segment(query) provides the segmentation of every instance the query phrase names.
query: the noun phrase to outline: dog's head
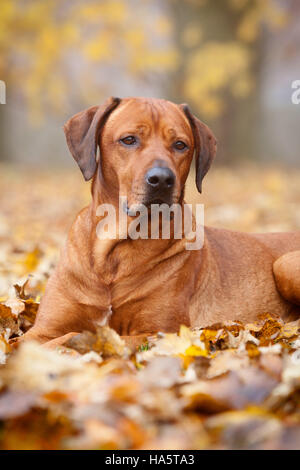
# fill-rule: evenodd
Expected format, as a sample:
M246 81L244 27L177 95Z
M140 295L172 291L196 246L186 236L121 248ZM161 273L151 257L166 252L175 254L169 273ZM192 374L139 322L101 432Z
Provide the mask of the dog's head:
M187 105L178 105L162 99L134 98L111 98L102 105L92 107L73 116L64 126L67 141L70 151L77 162L86 180L99 177L110 192L127 197L128 205L142 204L149 206L153 203L176 203L182 200L184 186L187 178L194 153L196 164L196 183L199 193L202 188L202 181L209 169L216 153L216 140L209 128L192 114Z

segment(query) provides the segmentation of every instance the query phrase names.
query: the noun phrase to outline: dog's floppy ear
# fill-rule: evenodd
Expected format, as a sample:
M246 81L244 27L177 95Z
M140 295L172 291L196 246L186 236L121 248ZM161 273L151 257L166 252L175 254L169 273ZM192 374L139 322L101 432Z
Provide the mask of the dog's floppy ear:
M69 149L72 155L78 164L86 181L91 179L94 175L97 167L97 163L96 159L99 134L105 122L109 115L119 104L121 100L118 98L112 97L105 101L105 103L99 106L94 106L75 115L67 121L64 127L64 131Z
M212 132L206 125L193 115L189 108L187 104L183 104L179 106L184 112L190 123L194 138L195 153L196 173L196 184L197 188L200 193L202 192L202 182L204 177L208 171L216 154L217 148L217 142Z

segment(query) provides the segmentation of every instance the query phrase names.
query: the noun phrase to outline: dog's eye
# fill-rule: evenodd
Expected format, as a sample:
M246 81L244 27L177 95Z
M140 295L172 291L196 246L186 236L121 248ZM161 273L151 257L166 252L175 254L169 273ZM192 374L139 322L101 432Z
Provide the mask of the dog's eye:
M119 140L122 142L122 143L128 146L135 144L137 141L135 137L133 136L129 136L125 137Z
M176 150L184 150L188 147L187 146L183 141L178 141L173 144L175 145L173 145Z

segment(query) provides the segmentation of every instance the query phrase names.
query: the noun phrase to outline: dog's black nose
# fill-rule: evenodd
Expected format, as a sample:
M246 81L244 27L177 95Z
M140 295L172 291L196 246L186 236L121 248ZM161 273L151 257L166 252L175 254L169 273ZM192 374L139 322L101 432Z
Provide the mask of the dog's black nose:
M148 185L152 188L158 190L165 190L170 189L174 186L175 180L175 176L172 170L166 167L155 167L150 169L147 173L145 178Z

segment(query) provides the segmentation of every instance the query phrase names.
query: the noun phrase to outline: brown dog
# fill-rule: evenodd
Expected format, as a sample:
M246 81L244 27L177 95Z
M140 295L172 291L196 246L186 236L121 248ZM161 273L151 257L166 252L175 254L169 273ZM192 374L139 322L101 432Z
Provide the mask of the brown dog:
M99 240L95 229L100 218L95 214L100 204L111 203L119 214L119 195L127 196L127 218L133 204L142 203L149 207L154 202L176 203L183 204L184 188L194 153L196 162L196 184L200 192L203 179L216 154L216 141L208 127L193 116L186 105L179 106L165 100L137 98L118 99L114 97L101 106L95 106L77 114L66 123L65 130L68 145L86 180L92 179L92 204L80 212L72 227L58 266L49 280L46 291L41 303L35 325L24 337L44 342L58 338L55 344L62 343L71 333L92 330L105 321L120 334L126 336L151 334L159 331L176 332L182 324L194 327L232 319L251 321L264 312L279 314L284 319L299 312L300 298L300 250L300 233L264 234L249 234L210 228L205 228L204 248L196 251L185 250L186 239L123 239ZM97 158L97 145L101 154Z

